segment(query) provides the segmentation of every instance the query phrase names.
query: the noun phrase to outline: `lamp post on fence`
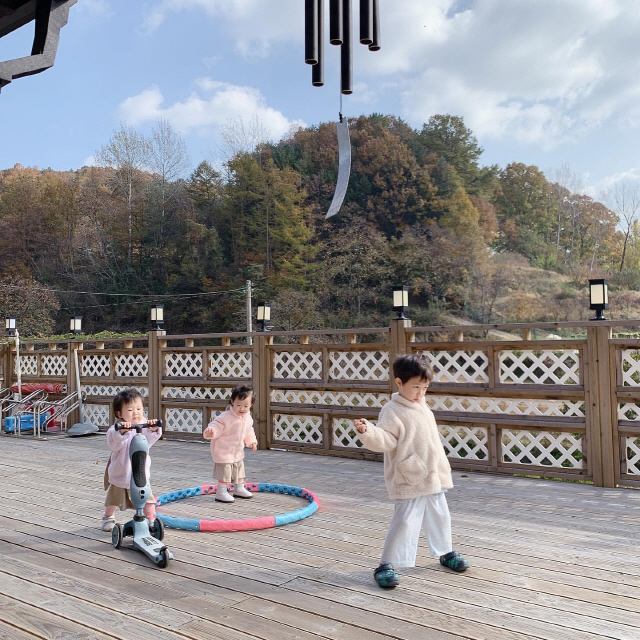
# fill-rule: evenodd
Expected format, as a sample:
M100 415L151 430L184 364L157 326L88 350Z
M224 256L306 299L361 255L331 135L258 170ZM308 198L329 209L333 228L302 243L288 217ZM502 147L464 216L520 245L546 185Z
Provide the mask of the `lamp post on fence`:
M270 303L262 302L257 308L257 316L256 318L258 327L258 331L263 332L273 329L269 324L271 317L271 307Z
M395 287L393 291L393 308L398 314L395 320L405 320L407 319L404 313L408 308L408 286L401 286L399 287Z
M19 334L16 323L16 318L12 316L6 317L5 326L8 333L9 337L13 337L15 341L16 355L15 365L16 371L18 391L18 396L20 400L22 399L21 370L20 355Z
M164 328L164 310L163 305L156 305L151 308L150 315L151 322L154 323L154 330L159 331Z
M590 320L606 320L607 318L603 315L603 311L608 308L608 281L605 279L589 279L590 305L590 309L596 311L596 315Z
M76 316L70 319L70 329L71 333L75 334L76 336L82 332L82 316Z

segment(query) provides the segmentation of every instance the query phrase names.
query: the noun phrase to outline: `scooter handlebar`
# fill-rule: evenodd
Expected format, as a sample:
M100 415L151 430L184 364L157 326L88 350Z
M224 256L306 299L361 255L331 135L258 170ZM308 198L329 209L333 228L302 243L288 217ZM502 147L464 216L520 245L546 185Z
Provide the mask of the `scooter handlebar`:
M141 433L142 429L146 427L156 427L163 428L163 421L160 419L156 419L155 424L151 425L148 423L143 423L132 425L127 428L121 426L123 425L116 423L114 427L116 431L127 430L134 430L138 433Z

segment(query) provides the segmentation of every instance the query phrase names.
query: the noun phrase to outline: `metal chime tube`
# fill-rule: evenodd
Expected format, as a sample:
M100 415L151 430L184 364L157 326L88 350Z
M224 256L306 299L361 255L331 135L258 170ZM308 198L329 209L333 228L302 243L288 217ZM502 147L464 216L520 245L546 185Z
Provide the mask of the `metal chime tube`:
M343 0L329 0L330 28L330 43L333 45L341 45L343 40Z
M368 47L370 51L378 51L381 49L380 38L380 29L379 6L379 0L372 0L373 7L372 16L372 42Z
M351 15L351 0L343 0L343 41L341 47L341 93L346 95L353 94L353 53L352 38Z
M305 0L305 63L315 66L318 62L319 53L318 32L318 24L319 4L320 0Z
M317 38L318 44L318 63L312 66L312 86L324 86L324 0L318 0Z
M373 40L373 0L360 0L360 43L366 45L372 44Z

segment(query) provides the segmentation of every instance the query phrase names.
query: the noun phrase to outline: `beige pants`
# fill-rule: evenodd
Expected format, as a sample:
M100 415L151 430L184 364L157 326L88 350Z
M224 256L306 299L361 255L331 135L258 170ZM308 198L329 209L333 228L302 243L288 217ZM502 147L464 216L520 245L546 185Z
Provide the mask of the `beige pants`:
M241 460L233 463L214 463L213 476L217 481L227 483L232 482L237 483L240 479L244 480L245 475L244 462L245 461Z
M135 509L130 497L129 489L118 487L109 483L108 474L108 464L105 470L103 482L106 492L105 503L105 507L118 507L120 510ZM155 498L152 493L148 498L147 503L155 503Z

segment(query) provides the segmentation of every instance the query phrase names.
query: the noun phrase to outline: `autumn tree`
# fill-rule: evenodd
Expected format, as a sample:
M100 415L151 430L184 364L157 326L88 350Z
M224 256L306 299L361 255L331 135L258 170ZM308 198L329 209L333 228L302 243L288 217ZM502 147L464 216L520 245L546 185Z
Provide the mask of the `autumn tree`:
M112 169L113 173L114 194L123 199L126 209L128 234L127 253L129 264L132 262L133 244L134 209L137 194L135 188L141 177L141 173L145 167L148 167L150 159L150 148L149 141L141 134L131 127L121 124L112 136L109 142L100 149L96 155L97 160L100 165Z

